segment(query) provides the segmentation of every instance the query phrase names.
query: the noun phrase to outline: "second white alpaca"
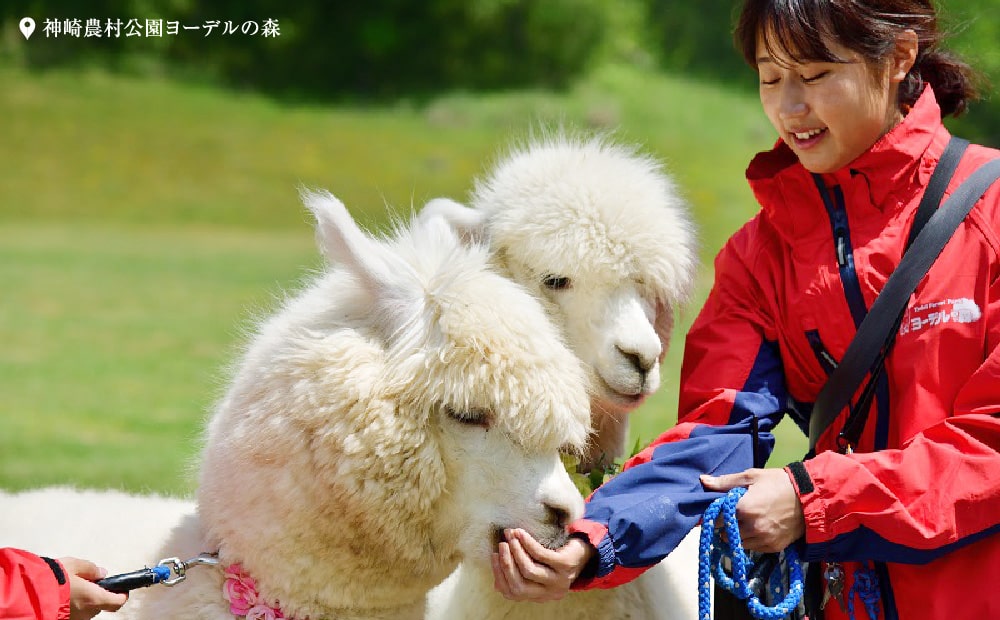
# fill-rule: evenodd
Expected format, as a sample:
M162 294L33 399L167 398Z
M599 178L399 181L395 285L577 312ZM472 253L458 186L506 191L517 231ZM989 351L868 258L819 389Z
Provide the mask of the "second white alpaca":
M423 208L420 218L443 218L470 240L485 239L502 270L541 298L549 315L564 331L571 346L587 367L591 386L591 411L595 432L581 463L584 469L605 465L625 455L629 413L660 387L660 363L669 345L675 305L684 300L696 268L694 233L685 204L671 179L657 162L630 147L598 138L582 138L558 134L513 150L477 182L468 207L447 199L434 199ZM634 581L614 590L574 592L560 601L542 604L512 603L495 593L488 562L467 562L430 594L428 619L602 620L613 617L639 620L694 618L697 614L697 531L696 527L666 559Z
M684 199L659 162L632 147L596 137L575 137L560 133L512 150L476 182L468 207L446 198L432 200L420 211L421 218L442 217L469 239L485 239L502 271L532 291L542 301L551 319L562 328L572 349L584 363L590 377L595 434L580 464L585 471L627 455L628 414L660 387L660 364L669 346L676 304L685 300L696 269L695 235Z

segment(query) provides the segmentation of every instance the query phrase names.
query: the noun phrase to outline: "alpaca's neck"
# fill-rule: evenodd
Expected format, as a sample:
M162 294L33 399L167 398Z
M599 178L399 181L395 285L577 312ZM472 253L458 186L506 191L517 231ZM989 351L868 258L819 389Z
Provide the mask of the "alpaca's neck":
M396 510L359 514L331 499L346 492L311 487L310 480L281 484L258 475L259 484L252 488L244 470L227 469L228 476L203 475L199 504L207 539L219 551L222 564L240 563L259 584L261 593L269 600L278 600L286 616L337 619L421 618L426 593L459 564L452 535L448 538L436 530L428 531L425 517ZM306 470L301 465L288 464L290 470ZM280 496L269 492L279 487L282 491Z
M293 618L321 618L325 620L424 620L426 611L424 601L420 600L405 605L383 608L352 609L348 608L326 608L319 612L315 612L301 616L297 615Z
M594 432L581 459L580 467L581 471L589 471L597 467L610 465L617 459L628 456L626 452L626 443L628 436L628 410L613 408L608 404L593 398L591 403L592 421Z
M284 530L291 537L281 541L267 540L268 536L258 534L254 545L248 549L244 542L221 541L224 565L235 562L255 567L246 571L257 582L261 595L268 601L277 601L286 617L301 618L321 618L329 620L356 620L423 619L426 593L442 578L423 571L410 560L393 562L390 558L378 557L378 550L347 544L333 544L310 537L301 531Z

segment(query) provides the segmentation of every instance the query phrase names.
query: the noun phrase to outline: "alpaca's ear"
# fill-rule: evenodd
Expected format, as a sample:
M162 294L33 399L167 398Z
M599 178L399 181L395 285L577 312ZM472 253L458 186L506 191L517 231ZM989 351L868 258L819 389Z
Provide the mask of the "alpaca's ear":
M466 243L484 241L486 234L486 218L482 212L465 206L453 200L446 198L435 198L425 204L419 213L418 218L425 221L434 218L442 218L459 236Z
M328 192L303 189L299 191L303 202L316 218L316 231L320 249L331 263L342 264L359 278L363 285L376 297L384 297L387 289L398 289L404 286L403 278L407 272L405 264L386 247L362 231L341 201Z

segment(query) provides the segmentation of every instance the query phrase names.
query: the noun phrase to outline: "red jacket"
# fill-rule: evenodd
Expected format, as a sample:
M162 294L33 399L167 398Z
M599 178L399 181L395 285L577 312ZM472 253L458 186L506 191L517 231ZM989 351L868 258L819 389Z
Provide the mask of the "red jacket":
M805 170L783 142L752 160L746 176L763 209L728 241L717 257L714 288L687 337L682 370L678 424L628 463L628 468L590 497L584 519L572 525L598 548L597 576L574 587L609 587L630 579L673 549L716 495L702 490L698 473L729 473L764 464L773 444L772 428L786 412L806 431L813 402L832 368L843 355L859 323L899 261L922 192L949 139L931 89L927 89L903 121L846 168L818 179ZM975 206L912 296L857 451L847 456L835 452L835 441L847 411L821 436L816 455L792 478L805 511L805 559L843 562L850 593L858 567L870 568L878 576L879 618L921 619L1000 618L1000 462L1000 183L995 183ZM980 164L1000 156L996 150L970 145L944 198ZM847 618L835 603L825 606L828 620ZM861 599L854 595L855 617L866 618ZM830 188L824 201L818 184Z
M3 547L0 551L0 620L67 620L70 615L70 585L64 568L57 561L40 557L22 550Z

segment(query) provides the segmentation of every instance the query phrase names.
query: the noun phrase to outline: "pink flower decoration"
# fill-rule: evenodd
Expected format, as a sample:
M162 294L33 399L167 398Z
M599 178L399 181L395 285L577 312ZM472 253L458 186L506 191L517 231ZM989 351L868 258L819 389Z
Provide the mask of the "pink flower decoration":
M251 608L257 604L258 594L255 581L244 572L240 564L233 564L226 568L224 572L225 581L223 589L223 597L230 602L230 612L238 616L245 616Z
M282 620L284 616L280 609L272 607L261 601L255 580L244 572L241 565L237 563L229 566L224 570L225 581L223 587L223 597L230 602L230 611L233 615L244 617L248 620Z

